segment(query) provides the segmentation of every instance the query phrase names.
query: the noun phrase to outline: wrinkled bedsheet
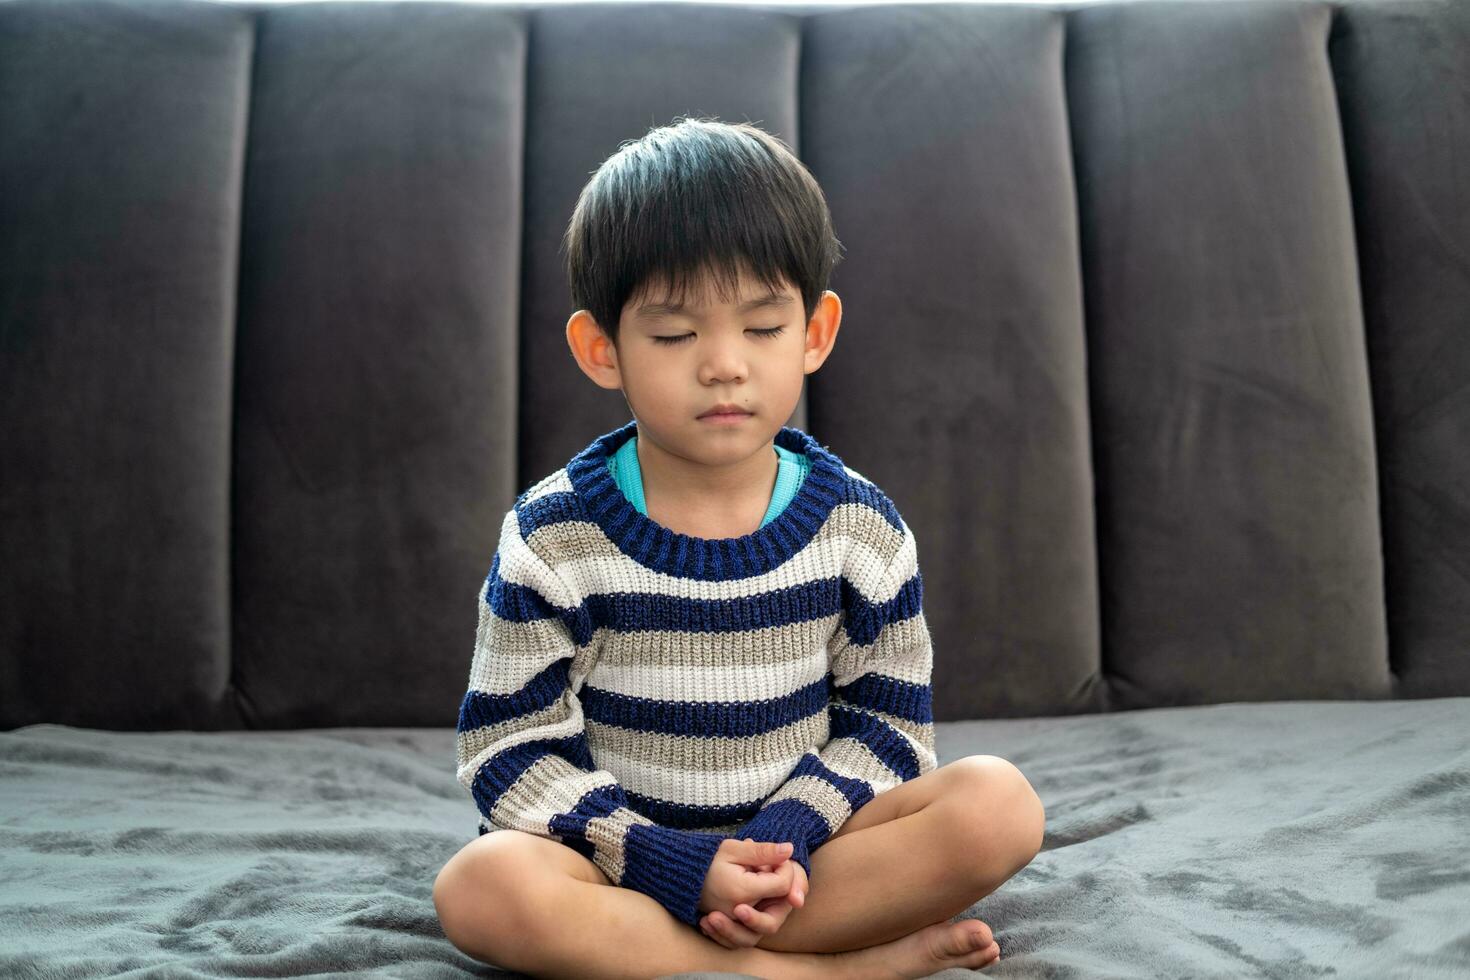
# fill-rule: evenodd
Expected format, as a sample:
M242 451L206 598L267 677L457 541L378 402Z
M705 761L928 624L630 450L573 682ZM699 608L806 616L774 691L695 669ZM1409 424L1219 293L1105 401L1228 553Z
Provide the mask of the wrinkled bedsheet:
M1003 958L983 971L950 970L938 976L1059 977L1470 977L1470 697L1412 701L1236 703L1065 717L939 723L940 763L971 754L1002 755L1025 771L1048 809L1044 848L1029 866L965 913L985 920L997 935ZM513 976L463 955L443 937L431 899L433 878L446 861L476 834L474 804L453 777L453 729L325 729L292 731L117 733L41 723L0 734L0 977Z

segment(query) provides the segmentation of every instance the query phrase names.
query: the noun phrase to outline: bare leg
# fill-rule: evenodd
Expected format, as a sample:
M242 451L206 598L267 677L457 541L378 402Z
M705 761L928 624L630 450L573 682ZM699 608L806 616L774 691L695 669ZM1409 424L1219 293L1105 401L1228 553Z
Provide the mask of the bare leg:
M844 968L848 954L786 953L753 948L728 949L672 917L660 903L638 891L611 885L594 864L558 842L512 831L502 831L473 840L444 868L434 886L434 901L447 936L458 949L479 960L537 977L602 978L637 980L696 970L753 974L771 980L856 977ZM589 881L594 871L601 881Z
M539 978L647 978L698 970L751 974L766 980L821 978L835 980L891 980L926 977L951 967L981 968L999 958L989 928L977 920L937 924L893 942L852 952L823 953L779 952L753 947L727 948L674 919L658 902L639 892L611 885L594 864L558 842L515 832L498 832L469 843L444 868L434 886L434 901L447 936L456 947L477 959Z
M806 904L791 911L777 933L760 937L759 948L780 951L849 951L895 940L935 923L948 921L996 889L1028 864L1042 845L1044 809L1030 785L1009 762L993 757L974 757L942 767L881 794L864 806L812 855L812 875Z
M444 868L434 886L434 901L446 934L455 946L477 959L539 977L651 977L696 970L745 973L776 980L820 975L825 978L923 977L950 967L980 968L1000 956L989 927L978 920L947 921L1004 882L1032 859L1040 845L1044 813L1028 782L1006 761L984 756L960 760L883 793L854 814L813 856L812 888L803 907L792 911L779 931L754 947L727 948L672 918L659 903L637 891L614 886L592 862L556 841L511 831L487 835L467 845Z

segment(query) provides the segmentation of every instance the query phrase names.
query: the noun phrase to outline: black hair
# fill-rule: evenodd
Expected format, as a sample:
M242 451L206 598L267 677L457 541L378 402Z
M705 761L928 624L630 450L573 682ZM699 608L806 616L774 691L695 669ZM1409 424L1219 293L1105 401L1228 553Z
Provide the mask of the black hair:
M679 117L674 124L655 128L636 141L628 141L599 166L581 192L562 242L574 309L586 309L616 346L621 311L629 299L663 285L675 301L683 302L689 288L709 281L723 302L734 302L742 271L775 292L788 283L800 292L807 322L813 315L844 248L835 236L825 198L816 179L783 141L750 123Z

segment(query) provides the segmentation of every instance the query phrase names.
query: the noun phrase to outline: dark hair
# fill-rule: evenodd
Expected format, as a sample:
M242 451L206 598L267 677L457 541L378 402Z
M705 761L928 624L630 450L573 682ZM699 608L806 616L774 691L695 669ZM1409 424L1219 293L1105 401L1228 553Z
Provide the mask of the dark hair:
M813 316L843 247L834 235L826 200L815 178L783 141L752 124L680 117L675 124L652 129L639 140L626 142L598 168L582 190L562 241L574 309L586 309L616 346L621 311L630 298L662 285L682 303L688 289L708 279L722 301L734 302L742 271L776 292L787 282L800 291L807 321Z

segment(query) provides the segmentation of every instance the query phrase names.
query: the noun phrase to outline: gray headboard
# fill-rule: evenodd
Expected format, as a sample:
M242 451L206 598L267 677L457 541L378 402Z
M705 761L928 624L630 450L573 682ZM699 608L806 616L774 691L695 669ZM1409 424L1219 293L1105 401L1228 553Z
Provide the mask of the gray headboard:
M1248 700L1470 695L1470 5L1459 2L1138 1L1070 6L970 3L809 7L667 4L56 2L7 0L0 21L0 721L130 729L454 725L473 644L476 604L504 513L517 494L628 416L621 396L590 384L568 353L560 238L582 183L619 144L684 115L755 122L790 143L823 185L846 254L831 283L845 307L838 343L791 419L887 491L917 534L935 656L935 720L1053 714Z

